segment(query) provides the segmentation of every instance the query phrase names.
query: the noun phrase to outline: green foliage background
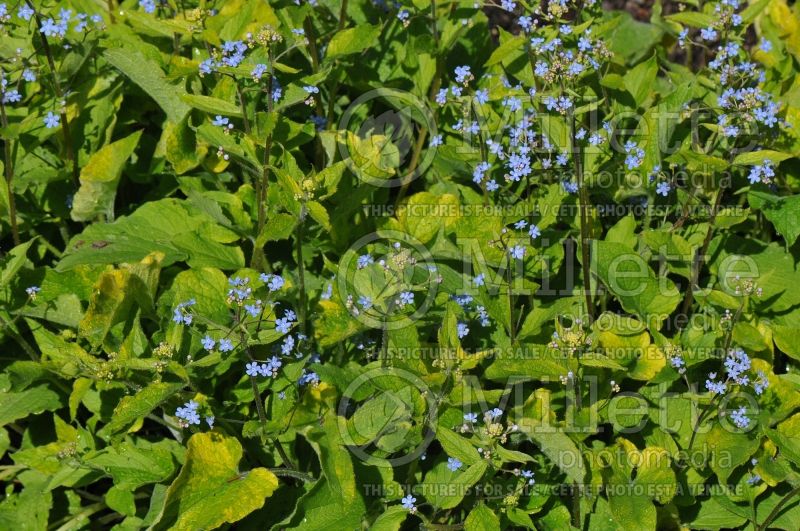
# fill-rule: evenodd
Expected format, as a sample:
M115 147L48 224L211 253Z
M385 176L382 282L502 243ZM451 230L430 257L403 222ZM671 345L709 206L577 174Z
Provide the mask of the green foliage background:
M534 76L536 54L519 24L495 25L500 8L459 1L410 0L401 6L366 1L270 2L255 0L160 2L152 14L132 0L45 2L32 2L38 14L26 22L16 14L22 3L7 2L0 33L3 76L20 86L21 101L3 105L2 268L0 274L0 480L0 529L210 529L219 527L289 529L648 529L800 529L800 346L800 250L800 133L800 13L784 0L743 1L740 62L748 58L766 72L761 86L780 106L781 131L749 139L748 147L723 139L716 101L725 88L708 68L714 46L679 47L681 29L704 29L717 21L714 2L654 2L649 19L574 1L560 17L606 43L609 59L565 89L577 103L570 113L548 112L542 100L531 97L539 134L560 146L572 145L577 123L598 131L610 119L643 150L643 170L683 168L694 173L691 182L672 180L668 197L623 171L625 154L608 148L577 150L576 161L589 176L574 195L541 163L526 182L492 195L472 181L474 167L485 158L485 142L466 141L451 125L474 118L461 105L435 103L458 66L471 65L475 86L491 90L478 118L482 127L505 135L504 99L536 86L542 97L554 91ZM247 277L263 300L296 310L296 348L274 378L249 378L245 363L269 359L283 334L243 320L242 308L231 301L228 278ZM744 349L769 385L752 406L749 429L735 429L726 408L704 386L732 347ZM99 17L88 30L46 40L36 26L65 8ZM201 76L199 66L229 41L245 39L250 43L244 63ZM541 231L517 269L507 266L514 222L532 218ZM644 198L658 215L605 215L589 205L629 205ZM425 305L420 315L396 312L397 278ZM215 422L184 426L175 411L191 399ZM405 113L410 141L377 120L385 113ZM769 159L778 174L770 183L748 181L749 172ZM492 326L481 327L475 313L452 299L466 293L487 313ZM236 339L232 352L203 348L205 334ZM356 266L365 251L396 260L386 268ZM280 274L286 285L269 295L259 274ZM375 308L357 313L347 295L370 295ZM191 299L192 326L174 321L177 306ZM268 64L268 75L253 79L255 63ZM44 126L49 111L61 117L57 128ZM27 67L36 69L36 81L18 81ZM230 132L211 121L225 117L235 126ZM520 1L515 16L540 7ZM482 272L488 286L477 288L473 277ZM364 247L352 247L369 234L378 236ZM504 420L483 416L499 406ZM266 303L269 322L281 315ZM476 411L476 429L463 419ZM299 383L312 372L319 382ZM404 242L396 255L389 241Z

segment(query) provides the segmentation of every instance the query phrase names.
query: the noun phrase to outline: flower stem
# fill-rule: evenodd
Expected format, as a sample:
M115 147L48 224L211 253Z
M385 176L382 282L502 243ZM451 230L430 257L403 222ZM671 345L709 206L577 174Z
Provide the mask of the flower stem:
M47 60L53 82L55 92L60 104L64 102L64 94L58 76L53 55L46 36L42 31L42 25L39 13L33 5L30 0L26 0L27 5L34 11L34 17L39 34L41 39L43 52ZM62 131L64 139L64 144L67 160L71 162L71 166L73 182L77 188L79 184L79 172L78 163L73 146L65 107L61 104L60 113L60 119Z
M19 230L17 223L17 216L15 198L12 188L13 172L13 158L12 141L9 136L4 139L4 170L9 206L9 218L12 234L13 241L15 246L20 244ZM8 126L8 122L4 104L0 101L0 123L5 130Z
M768 529L770 524L776 519L782 509L789 501L793 497L800 494L800 486L793 489L783 497L773 509L761 525L757 526L757 531L764 531Z

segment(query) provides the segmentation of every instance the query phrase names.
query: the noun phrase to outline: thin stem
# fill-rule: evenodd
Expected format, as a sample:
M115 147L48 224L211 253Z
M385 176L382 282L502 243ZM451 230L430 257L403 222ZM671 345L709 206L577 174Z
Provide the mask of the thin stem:
M269 468L270 471L277 476L282 477L290 477L301 480L307 483L313 482L317 479L308 474L291 469L283 467L278 467L276 468Z
M4 170L9 206L9 219L11 227L13 240L15 246L20 244L19 232L17 222L16 202L12 188L13 170L12 141L9 136L4 139ZM8 126L8 122L4 104L0 101L0 122L5 130Z
M238 81L234 81L236 82L236 87L239 104L242 109L243 126L245 133L249 135L251 133L251 129L248 117L247 116L247 111L244 97L241 85Z
M582 268L583 286L587 315L591 323L594 318L594 307L591 286L589 234L589 202L588 191L584 180L582 158L583 152L579 145L576 152L574 139L575 129L575 121L574 114L570 115L570 136L571 152L573 153L577 182L579 190L580 214L581 263Z
M303 221L306 215L306 210L304 205L301 206L300 219L296 229L296 256L298 268L299 309L300 327L303 334L307 332L306 328L307 310L304 257L303 252Z
M681 315L688 316L693 300L693 292L699 281L700 270L705 260L713 234L714 224L717 213L720 207L724 189L720 188L715 193L715 197L709 221L709 225L702 245L697 251L693 259L691 280L681 308Z
M58 76L53 55L46 36L42 31L42 25L39 13L33 5L30 0L26 0L27 5L34 11L34 17L39 35L42 42L42 48L48 63L50 70L56 95L59 101L62 132L64 137L64 144L67 160L71 161L73 182L77 187L79 183L79 173L78 162L74 152L70 131L65 108L62 104L64 99L64 94Z
M764 531L768 529L770 524L777 518L782 508L788 503L791 498L800 494L800 486L793 489L783 497L773 509L761 525L757 527L758 531Z
M347 8L348 0L341 0L340 10L338 24L338 31L343 30L346 23L347 17Z

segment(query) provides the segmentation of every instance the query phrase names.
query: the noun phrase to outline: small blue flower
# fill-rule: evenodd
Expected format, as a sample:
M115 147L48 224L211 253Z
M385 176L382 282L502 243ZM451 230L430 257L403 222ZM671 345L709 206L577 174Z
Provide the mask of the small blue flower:
M198 411L199 404L193 400L188 401L190 402L185 403L183 407L178 407L176 411L175 416L183 421L182 424L185 428L192 424L199 425L200 423L200 417Z
M663 182L658 183L656 189L657 194L661 195L665 197L668 195L671 189L670 184L667 182L661 181Z
M18 10L17 14L22 20L28 21L32 18L34 14L34 10L26 4L24 4Z
M474 78L470 66L460 66L455 68L455 81L460 84L466 84Z
M415 501L416 503L417 499L410 494L402 498L401 503L403 508L413 512L416 511Z
M474 285L478 286L482 286L485 285L485 275L482 273L474 277L473 280Z
M458 459L453 457L449 457L447 463L447 467L449 470L454 472L460 469L463 465L463 463Z
M260 280L262 280L267 286L269 291L272 292L280 290L285 284L285 280L281 276L273 274L266 274L262 273L260 276Z
M154 0L139 0L139 5L146 13L150 14L154 13L156 9L156 5Z
M468 335L469 331L468 325L465 323L458 322L460 323L457 323L457 333L459 340L467 335Z
M262 78L266 74L268 70L268 65L260 63L255 65L251 72L251 76L254 80L258 80Z
M228 339L223 338L219 340L219 350L222 352L227 352L232 351L234 347L233 346L232 342Z
M367 310L371 308L373 304L372 299L367 296L363 295L359 297L358 304L359 305L365 310Z
M60 116L50 111L44 118L44 122L45 126L49 129L58 127L60 124Z
M529 236L534 239L538 238L541 234L541 232L537 225L533 224L529 228L528 232Z
M399 294L398 305L401 307L414 303L414 293L408 291L404 291Z
M746 408L743 406L738 409L734 411L730 414L730 418L737 427L744 429L748 427L750 423L750 419L746 415Z
M713 372L714 373L710 373L705 385L707 390L714 394L724 394L726 390L727 386L724 382L718 382L714 379L716 379L717 373Z
M246 364L246 374L251 377L256 377L259 373L260 365L256 362L251 362Z
M525 252L526 250L524 246L520 245L516 245L509 248L509 253L512 258L520 260L524 258Z
M700 35L703 40L707 41L711 41L716 40L718 35L716 30L711 27L701 29Z
M203 346L206 350L210 351L214 349L216 343L215 340L210 337L211 336L206 335L201 341L201 342Z
M479 416L475 413L470 412L472 413L467 413L463 415L464 421L473 424L477 423L478 417Z

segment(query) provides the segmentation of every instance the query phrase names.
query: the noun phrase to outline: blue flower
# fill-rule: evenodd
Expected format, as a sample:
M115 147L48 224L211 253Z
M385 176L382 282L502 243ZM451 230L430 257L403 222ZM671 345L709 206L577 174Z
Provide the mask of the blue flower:
M357 268L362 269L375 262L372 256L368 254L364 254L359 256L357 260Z
M473 75L471 72L470 66L460 66L455 68L455 81L460 84L466 84L475 77Z
M541 232L537 225L534 224L530 226L528 233L530 237L534 239L538 238L541 234Z
M458 459L453 457L449 457L447 463L447 467L449 470L454 472L460 469L463 465L463 463Z
M223 338L219 340L219 350L222 352L227 352L232 351L234 347L231 341L228 339Z
M476 101L480 104L484 104L488 103L489 99L489 93L487 89L480 89L482 90L477 90L475 93L475 97Z
M273 274L266 274L262 273L259 278L263 282L267 285L269 291L272 292L280 290L284 286L285 282L281 276Z
M173 315L173 320L175 323L189 325L193 322L193 315L186 309L196 304L196 302L193 298L186 301L178 304L175 309Z
M715 381L717 375L715 372L709 374L709 377L706 381L706 386L707 390L714 394L724 394L727 387L725 383L720 381L720 382Z
M45 126L49 129L58 127L60 124L60 116L50 111L44 118L44 122Z
M193 424L198 425L200 424L200 417L197 409L200 405L192 399L189 402L185 403L183 407L178 407L176 411L175 416L183 421L181 424L186 427Z
M410 304L414 304L414 294L409 291L404 291L399 294L399 298L398 302L400 307Z
M260 369L260 365L256 362L251 362L246 364L246 374L251 377L255 377L259 375Z
M487 411L485 414L489 419L493 421L501 417L503 413L503 411L499 408L494 408L494 409Z
M17 13L18 17L28 22L33 16L35 12L31 7L24 3L19 9Z
M746 415L746 408L743 406L738 409L734 411L730 414L730 418L737 427L744 429L748 427L750 423L750 419Z
M410 511L416 511L415 501L416 503L417 499L410 494L409 494L404 497L401 500L402 507Z
M298 381L299 385L309 385L313 387L317 386L320 381L318 374L314 372L308 372L304 369L302 374Z
M139 0L138 4L146 13L151 14L156 11L156 6L154 0Z
M772 50L772 43L764 37L762 37L762 38L759 45L761 49L765 52L768 52Z
M41 290L41 288L37 286L29 286L26 290L25 289L26 293L30 298L35 300L37 296Z
M703 40L708 41L712 41L717 39L717 33L715 29L711 27L701 29L700 35Z
M458 324L457 322L457 334L459 339L463 338L464 337L469 334L469 329L466 323L459 322Z
M429 147L436 147L442 145L443 139L442 135L434 135L436 136L432 136L429 145Z
M535 484L534 473L531 471L527 470L523 470L522 472L521 470L521 476L527 480L528 485L533 485Z
M210 337L211 336L206 335L201 341L202 344L205 349L209 351L213 350L215 345L215 340Z
M483 286L485 283L485 275L483 273L476 275L473 279L473 283L477 286Z
M661 195L665 197L668 195L671 189L670 184L667 182L661 182L657 184L656 190L657 194Z
M520 260L524 258L525 252L526 250L524 246L520 245L516 245L509 248L509 253L512 258Z
M475 413L470 412L472 413L467 413L463 415L464 421L473 424L477 423L478 417L479 416Z
M229 118L220 115L216 115L216 116L212 121L213 125L222 127L228 129L232 129L234 124L231 124Z
M256 300L254 304L248 305L244 305L244 309L247 314L254 318L258 317L261 312L262 308L261 304L262 304L260 300Z

